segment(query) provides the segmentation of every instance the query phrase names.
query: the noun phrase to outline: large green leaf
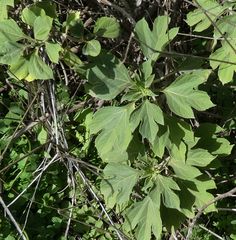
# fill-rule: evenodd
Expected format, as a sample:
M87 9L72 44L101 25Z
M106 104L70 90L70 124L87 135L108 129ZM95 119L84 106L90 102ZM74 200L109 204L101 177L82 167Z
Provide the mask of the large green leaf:
M0 26L0 42L2 43L7 41L9 42L13 42L21 40L25 38L26 38L26 36L22 31L17 24L13 19L8 19L10 20L5 20L1 21Z
M10 67L9 72L9 73L12 77L18 79L16 80L21 80L25 79L28 75L29 73L28 68L29 70L29 60L23 57L20 57L18 60L13 62Z
M123 107L105 107L99 110L95 113L92 121L89 126L91 134L99 134L96 138L95 144L97 149L100 156L103 160L108 162L118 158L120 162L125 160L119 157L125 153L130 142L132 138L132 131L129 120L131 112L135 108L131 105Z
M120 26L118 22L115 18L111 17L105 17L107 16L97 19L97 20L94 27L94 34L95 34L102 37L111 38L115 38L119 36L120 30Z
M124 204L128 202L133 189L137 181L140 174L141 173L137 170L132 168L127 165L118 164L114 163L109 163L105 168L103 172L104 176L104 178L102 181L100 186L102 194L104 195L106 203L106 207L107 206L111 208L114 207L115 204L120 205Z
M18 43L14 42L2 42L4 43L0 43L0 63L2 64L6 64L10 65L14 63L15 62L17 62L19 58L20 58L22 54L23 56L23 52L24 46Z
M9 6L14 7L14 0L1 0L0 3L0 21L1 21L8 18L8 11L7 7Z
M29 65L30 63L29 71L30 77L27 79L30 81L37 79L42 80L53 79L53 72L51 68L40 58L36 52L31 55Z
M150 102L147 100L145 100L139 109L132 113L131 117L132 129L136 129L140 123L139 131L143 138L148 138L149 142L153 144L157 134L158 130L158 124L164 125L164 120L163 113L159 106Z
M215 0L198 0L197 3L201 6L195 10L188 13L186 22L187 22L190 27L195 26L194 31L199 32L200 32L206 29L212 25L212 21L213 23L225 9L225 7L221 5Z
M197 109L195 110L203 111L209 108L214 106L210 99L210 98L206 92L198 90L197 88L201 83L205 82L209 75L211 71L209 70L202 70L200 71L196 71L182 75L179 77L163 91L166 97L169 108L170 107L171 111L180 116L186 118L194 118L194 114L192 108Z
M44 15L40 16L39 16L35 19L33 27L34 31L34 37L35 39L44 41L47 40L48 37L52 27L52 21L53 19L51 17Z
M160 16L155 19L153 26L153 31L151 31L148 25L148 24L144 18L137 22L136 26L135 27L135 33L138 39L141 46L141 48L145 56L153 61L156 61L160 55L159 51L163 51L163 50L170 41L174 39L178 32L178 28L175 28L168 30L168 25L171 19L167 16Z
M126 214L126 220L125 224L128 230L129 229L135 229L135 235L137 240L151 240L151 236L152 232L155 235L156 239L160 239L162 230L162 221L160 215L160 193L158 188L155 188L149 195L145 197L143 201L133 204L128 210Z
M87 72L88 84L89 82L88 88L91 95L104 100L109 100L113 99L127 87L131 84L131 80L128 71L124 65L114 56L110 54L101 54L94 60L95 66L90 68Z

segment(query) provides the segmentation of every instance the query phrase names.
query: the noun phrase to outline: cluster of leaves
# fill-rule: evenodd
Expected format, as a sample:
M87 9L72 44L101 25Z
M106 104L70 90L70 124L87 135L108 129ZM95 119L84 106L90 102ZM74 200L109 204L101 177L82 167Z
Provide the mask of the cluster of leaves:
M233 148L233 142L228 133L235 128L235 102L232 98L235 94L235 37L231 27L235 22L235 3L231 2L220 3L214 0L198 0L192 5L196 8L187 14L186 23L196 32L200 32L205 37L200 46L205 49L208 43L212 43L211 53L200 62L187 63L191 55L181 55L168 53L168 49L178 37L179 27L170 27L171 18L166 15L156 17L151 25L144 17L136 23L133 30L133 41L139 45L140 58L136 65L128 65L118 57L118 53L109 49L108 44L121 35L122 28L117 18L105 16L98 17L92 26L86 26L82 12L67 10L65 15L60 5L45 0L24 5L16 1L0 1L0 60L3 91L0 96L0 108L2 116L0 120L1 180L3 187L3 200L7 202L13 216L24 215L16 218L25 238L50 239L74 239L78 237L85 239L134 239L141 240L158 239L179 232L187 219L193 219L197 210L214 199L220 170L226 180L233 174L230 170L235 162L234 157L228 157L230 163L224 165L223 160L230 155ZM3 208L0 221L0 237L4 239L16 239L17 235L12 225L4 217ZM157 66L161 63L168 65L169 59L174 70L169 72ZM203 211L209 213L217 210L217 206L213 203ZM9 7L18 8L20 13L8 12ZM226 235L234 240L236 233L232 232ZM210 117L219 114L221 122ZM220 219L214 228L220 228ZM77 90L73 89L74 83L78 86ZM226 100L226 93L232 96ZM82 105L76 108L78 100ZM76 81L68 80L68 76Z

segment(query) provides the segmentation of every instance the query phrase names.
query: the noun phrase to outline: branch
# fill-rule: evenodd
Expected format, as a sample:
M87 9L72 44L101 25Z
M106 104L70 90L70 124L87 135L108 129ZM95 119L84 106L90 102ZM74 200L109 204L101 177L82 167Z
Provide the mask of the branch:
M23 240L27 240L27 239L24 235L21 229L15 219L11 213L9 209L6 205L4 201L0 195L0 203L2 206L4 210L8 216L15 227L20 236Z
M204 205L199 209L198 208L198 213L196 215L193 219L192 222L190 222L188 229L188 234L187 232L186 240L189 240L192 234L192 231L198 219L203 213L206 208L208 208L208 207L216 202L225 198L231 197L235 192L236 194L236 187L231 190L225 193L219 195L215 198Z

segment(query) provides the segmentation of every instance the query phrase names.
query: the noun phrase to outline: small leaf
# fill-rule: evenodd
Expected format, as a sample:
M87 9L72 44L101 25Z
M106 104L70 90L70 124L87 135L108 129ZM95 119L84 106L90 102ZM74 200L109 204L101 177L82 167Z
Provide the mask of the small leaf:
M149 102L148 100L145 100L141 107L139 109L132 113L131 120L130 119L132 126L133 130L136 129L139 124L140 123L139 131L143 138L147 138L152 145L156 137L158 130L158 124L159 124L163 125L164 123L163 113L159 106Z
M46 52L50 60L54 63L58 63L59 59L59 53L62 49L63 48L59 45L61 44L55 43L46 42L45 45Z
M10 42L15 42L23 39L27 37L26 36L22 31L17 24L13 19L8 19L10 20L5 20L1 21L0 26L0 42L2 43L7 41Z
M14 7L14 0L1 0L0 3L0 21L1 21L8 18L8 6Z
M186 118L194 118L194 116L192 108L193 108L199 111L203 111L209 108L214 106L210 99L210 98L206 92L201 91L197 89L198 85L204 82L208 77L211 71L209 70L203 70L197 71L191 73L185 74L179 77L163 91L166 97L169 108L170 107L171 111L180 116Z
M76 37L79 38L83 36L84 32L84 28L82 20L81 21L80 11L71 11L73 12L69 12L69 13L66 20L63 24L64 30L66 34L69 31L71 35Z
M114 204L122 205L128 202L131 194L132 190L136 183L140 174L141 173L137 170L132 168L126 165L113 163L109 163L105 168L103 172L104 174L104 180L102 180L101 185L101 191L102 193L105 197L106 205L110 208L114 207ZM110 201L115 198L115 202Z
M37 54L36 52L32 54L30 58L30 63L29 72L31 76L32 80L38 79L40 80L53 79L53 73L51 68L45 63L43 61Z
M32 27L34 26L34 23L36 19L38 16L42 16L45 15L45 11L41 8L37 7L36 5L32 5L32 6L24 8L21 15L22 21Z
M84 55L88 55L94 57L98 56L99 55L101 50L101 46L99 42L100 41L98 41L94 39L89 41L84 45L84 46L82 50L82 52Z
M160 158L162 158L166 147L169 140L169 130L162 126L159 126L159 130L154 141L152 147L152 151L153 149L154 154Z
M47 40L48 37L52 27L52 18L48 16L44 15L45 16L39 16L35 19L33 28L34 30L34 38L38 40L44 41Z
M230 44L226 43L228 42L222 41L222 47L218 48L216 51L211 54L209 58L218 60L220 61L214 61L210 60L210 64L213 69L217 69L218 67L218 74L220 81L224 84L228 83L233 81L233 77L235 72L236 72L236 58L235 49L228 45ZM234 47L236 43L236 41L235 40L231 40L231 43ZM231 63L226 63L229 62Z
M98 19L97 20L95 24L93 33L94 32L97 36L108 38L116 38L119 36L120 32L120 26L116 19L112 17L102 17Z
M43 144L47 142L47 136L48 138L47 131L42 127L40 130L40 131L37 136L37 140L38 140L40 144Z

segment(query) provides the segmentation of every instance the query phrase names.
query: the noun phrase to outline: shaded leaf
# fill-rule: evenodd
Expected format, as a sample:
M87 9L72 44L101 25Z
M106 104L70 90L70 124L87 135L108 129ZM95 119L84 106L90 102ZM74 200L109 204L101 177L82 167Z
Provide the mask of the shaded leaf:
M88 87L89 92L91 95L104 100L109 100L113 99L127 87L131 84L131 80L128 71L124 65L114 56L110 54L100 54L98 58L96 58L95 63L97 65L87 70L87 76L89 84Z
M109 38L115 38L119 36L120 32L120 26L118 22L115 18L111 17L105 17L107 16L97 19L97 20L94 27L94 34L95 34L102 37Z
M101 46L99 42L100 41L98 41L94 39L89 41L84 45L84 46L82 50L82 51L84 55L88 55L94 57L98 56L99 55L101 50Z

